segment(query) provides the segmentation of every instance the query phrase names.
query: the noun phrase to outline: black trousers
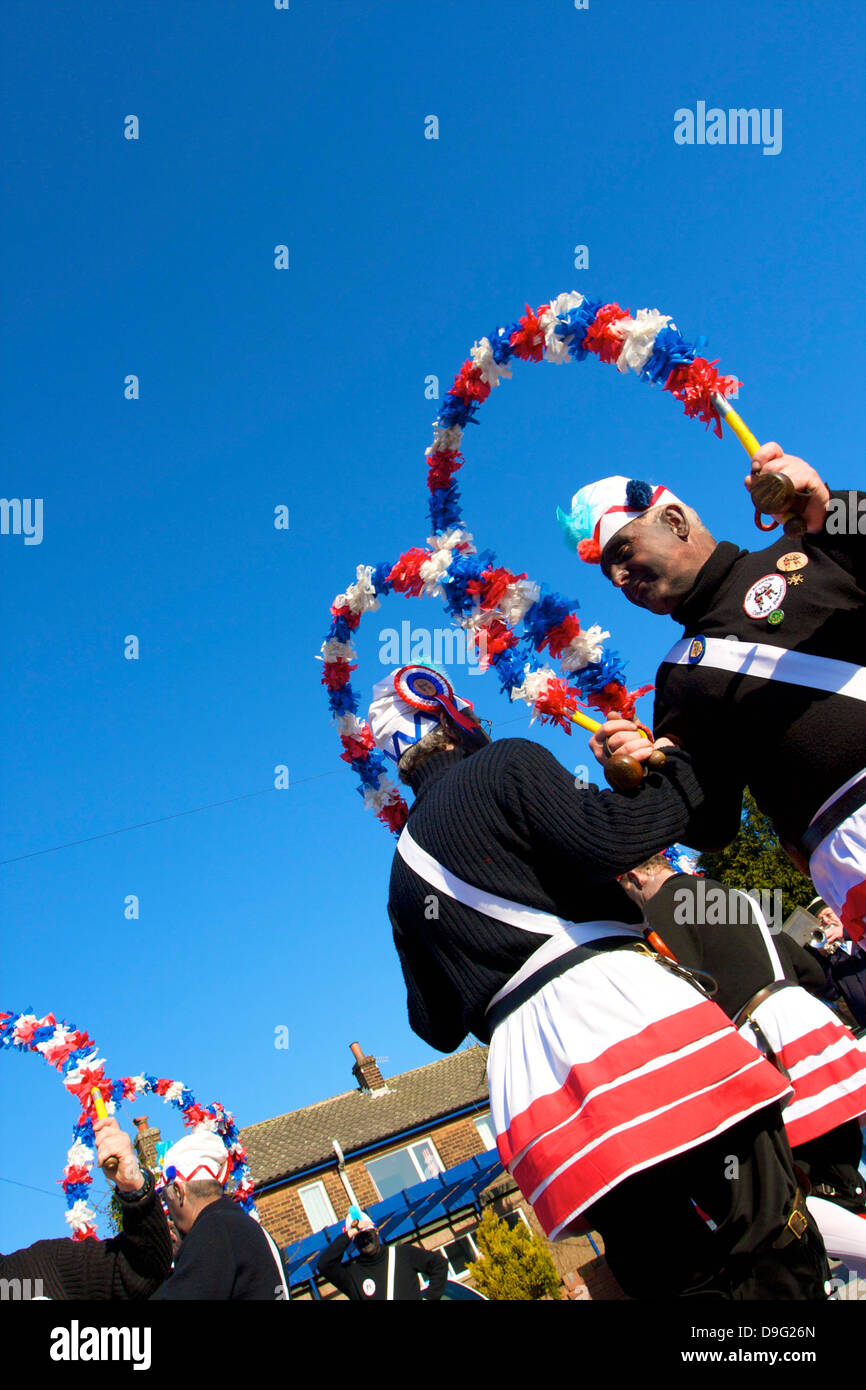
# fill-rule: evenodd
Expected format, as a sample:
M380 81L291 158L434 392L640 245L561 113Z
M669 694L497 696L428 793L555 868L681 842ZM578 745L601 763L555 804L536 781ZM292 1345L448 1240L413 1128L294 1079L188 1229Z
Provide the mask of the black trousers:
M829 1273L823 1241L811 1215L802 1237L791 1239L781 1250L771 1248L786 1229L798 1186L778 1104L765 1108L702 1145L626 1179L582 1214L604 1238L606 1260L626 1295L636 1299L697 1298L719 1300L823 1300Z
M805 1176L816 1195L836 1203L857 1215L866 1214L866 1185L858 1167L862 1150L863 1138L859 1121L852 1119L792 1150L795 1165Z

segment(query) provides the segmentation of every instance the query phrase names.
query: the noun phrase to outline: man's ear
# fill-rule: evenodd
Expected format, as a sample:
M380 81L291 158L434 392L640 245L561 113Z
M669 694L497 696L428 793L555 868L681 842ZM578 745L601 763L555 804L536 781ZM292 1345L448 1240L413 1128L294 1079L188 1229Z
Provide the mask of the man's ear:
M669 504L662 509L662 516L666 524L680 540L687 540L691 529L689 521L681 507L676 504Z

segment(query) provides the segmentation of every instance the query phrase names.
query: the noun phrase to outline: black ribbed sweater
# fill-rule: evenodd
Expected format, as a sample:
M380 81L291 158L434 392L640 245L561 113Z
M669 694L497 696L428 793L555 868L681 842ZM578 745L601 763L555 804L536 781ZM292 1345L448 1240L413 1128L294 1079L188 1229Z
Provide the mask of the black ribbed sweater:
M168 1275L171 1267L171 1243L165 1214L156 1193L152 1190L139 1201L122 1204L122 1234L104 1241L60 1239L41 1240L26 1248L0 1258L0 1276L5 1279L41 1281L41 1296L53 1300L146 1300ZM36 1296L31 1285L30 1296Z
M419 766L411 784L416 797L408 817L411 838L454 875L496 895L574 921L608 920L633 924L641 918L614 877L678 839L703 799L685 753L670 751L665 769L649 775L637 792L629 796L578 784L550 752L529 740L500 740L467 757L460 750L433 755ZM544 940L536 934L503 924L434 891L395 854L390 881L389 914L407 989L409 1018L413 1030L438 1051L453 1051L470 1031L484 1042L490 1039L484 1016L489 1000Z

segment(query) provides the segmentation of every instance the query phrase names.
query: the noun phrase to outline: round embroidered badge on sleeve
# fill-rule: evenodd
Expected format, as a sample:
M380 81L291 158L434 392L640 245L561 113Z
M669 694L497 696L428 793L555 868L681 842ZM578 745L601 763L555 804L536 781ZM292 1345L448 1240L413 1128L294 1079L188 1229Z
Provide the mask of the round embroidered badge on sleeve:
M688 650L687 661L688 665L697 665L702 659L706 650L706 638L703 636L696 636L691 642Z
M766 618L781 606L787 590L787 582L783 575L776 573L763 576L752 585L746 593L743 604L744 610L749 617L757 620Z
M366 1278L363 1282L362 1287L362 1291L366 1297L372 1297L376 1290L376 1285L374 1280L370 1278Z

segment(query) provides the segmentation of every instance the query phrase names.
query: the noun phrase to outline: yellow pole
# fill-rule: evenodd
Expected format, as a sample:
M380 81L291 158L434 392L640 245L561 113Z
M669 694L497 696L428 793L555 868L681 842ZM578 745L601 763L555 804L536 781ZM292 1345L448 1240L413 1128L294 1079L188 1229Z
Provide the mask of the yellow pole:
M571 720L583 728L591 732L597 732L601 726L600 722L595 720L579 711L573 711L570 715Z
M713 404L719 415L731 429L746 451L751 459L761 446L739 415L721 394L715 393L713 397Z
M580 711L574 711L570 713L570 720L586 730L593 733L598 731L602 727L602 723L594 719ZM648 738L643 729L639 730L642 738Z
M94 1109L98 1119L108 1118L108 1113L101 1093L97 1087L92 1087L91 1093ZM113 1177L119 1166L119 1157L110 1154L102 1165L103 1170L109 1177Z

